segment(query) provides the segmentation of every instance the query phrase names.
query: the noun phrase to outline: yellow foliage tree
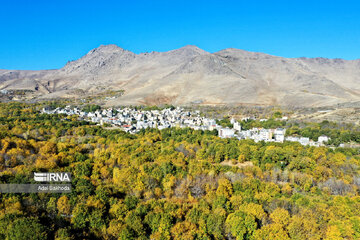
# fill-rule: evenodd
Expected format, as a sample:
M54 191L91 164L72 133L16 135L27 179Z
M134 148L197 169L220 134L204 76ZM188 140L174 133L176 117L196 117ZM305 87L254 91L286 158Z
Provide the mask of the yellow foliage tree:
M57 202L57 207L59 214L64 214L69 215L70 213L70 204L68 199L67 196L64 195L60 197Z
M233 188L231 183L228 179L224 178L220 178L218 182L218 186L217 191L216 190L217 195L222 195L226 197L226 198L230 198L233 192Z
M326 238L323 240L342 240L343 238L341 237L341 233L337 226L333 225L327 228L326 234Z
M274 210L270 215L271 220L276 224L279 224L281 226L287 226L289 224L290 216L289 212L286 210L282 208L278 208Z
M254 238L256 240L290 240L290 239L287 233L280 224L269 224L255 231Z

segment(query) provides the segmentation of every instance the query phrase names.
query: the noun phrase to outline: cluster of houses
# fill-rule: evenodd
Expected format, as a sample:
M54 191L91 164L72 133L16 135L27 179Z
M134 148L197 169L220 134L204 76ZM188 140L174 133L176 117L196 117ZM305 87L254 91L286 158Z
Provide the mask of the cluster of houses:
M285 138L286 129L281 128L271 129L257 128L253 128L249 130L242 130L241 127L240 123L234 119L231 119L231 124L233 124L233 128L222 128L218 129L219 135L220 137L225 138L230 138L235 137L239 139L252 139L256 142L262 141L269 142L273 141L276 142L283 142Z
M271 129L257 128L253 128L249 130L242 130L240 123L234 119L231 119L232 128L224 127L217 124L215 119L212 119L201 116L199 111L192 112L186 111L180 107L174 108L166 108L162 110L145 110L129 108L122 108L114 109L112 108L97 110L93 112L86 112L78 108L73 108L67 106L64 108L57 108L52 110L44 107L41 112L48 114L55 114L78 115L80 119L98 123L102 125L106 123L120 128L125 131L134 134L143 129L150 128L164 129L173 127L190 128L197 130L217 130L219 137L224 138L252 139L256 142L262 141L269 142L282 142L287 141L298 142L304 145L321 146L330 139L326 136L321 136L316 143L308 138L289 136L285 137L286 129L282 128Z
M259 128L253 128L249 130L241 130L240 123L233 119L231 121L232 125L233 123L233 128L222 128L218 129L220 137L225 138L230 138L235 137L239 139L252 139L256 142L262 141L267 142L282 142L286 141L297 142L305 146L309 145L310 146L317 146L315 147L323 146L331 139L324 135L319 137L317 141L310 140L308 137L288 136L285 137L286 129L282 128L271 129Z
M106 123L120 128L125 131L133 134L138 132L142 129L151 128L156 128L160 130L165 128L178 127L183 128L188 127L197 130L213 130L219 127L215 120L200 116L200 111L193 112L185 111L181 108L168 108L161 110L140 110L129 108L107 109L97 110L93 112L85 112L78 108L72 108L68 106L64 108L57 108L53 110L44 108L41 112L49 114L56 114L77 115L82 119L101 124L102 125Z
M318 141L314 141L310 139L307 137L288 136L284 139L287 141L295 142L299 142L301 144L305 146L308 145L317 147L322 146L324 146L326 142L327 142L331 139L327 136L323 135L318 137Z

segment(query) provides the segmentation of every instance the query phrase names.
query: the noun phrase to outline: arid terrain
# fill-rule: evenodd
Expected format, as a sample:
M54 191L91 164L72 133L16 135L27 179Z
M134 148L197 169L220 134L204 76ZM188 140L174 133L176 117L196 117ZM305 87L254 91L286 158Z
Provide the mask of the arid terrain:
M0 70L0 90L25 91L24 95L29 99L44 99L89 96L112 90L117 91L124 90L124 94L118 95L107 99L107 104L115 105L140 104L148 105L161 104L168 104L185 105L189 104L212 105L273 105L293 107L312 107L329 106L360 101L360 60L352 60L317 58L286 58L236 49L225 49L211 54L194 46L186 46L182 48L166 52L154 52L137 54L123 49L115 45L103 45L92 50L78 60L69 62L62 69L37 71L7 70Z

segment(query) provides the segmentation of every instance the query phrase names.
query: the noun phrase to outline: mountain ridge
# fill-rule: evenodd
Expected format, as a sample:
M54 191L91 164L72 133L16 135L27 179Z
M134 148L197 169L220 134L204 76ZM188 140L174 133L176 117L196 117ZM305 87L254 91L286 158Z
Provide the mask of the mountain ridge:
M74 97L76 90L82 90L86 96L108 90L125 90L125 94L118 98L109 100L107 104L161 104L166 103L183 105L196 103L203 104L254 104L304 106L308 107L342 103L360 100L360 59L352 60L321 58L285 58L258 52L251 52L239 49L229 48L212 53L207 52L193 45L188 45L181 48L165 52L134 53L113 44L100 46L91 50L81 58L70 62L60 69L35 71L27 70L0 70L0 89L24 89L33 91L33 98L44 98Z

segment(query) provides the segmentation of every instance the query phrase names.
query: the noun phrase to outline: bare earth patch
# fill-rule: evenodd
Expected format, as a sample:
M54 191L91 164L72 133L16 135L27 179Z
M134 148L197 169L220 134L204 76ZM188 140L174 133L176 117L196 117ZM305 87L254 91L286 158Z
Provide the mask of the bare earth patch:
M236 167L241 168L250 167L254 166L252 162L251 161L247 161L243 163L241 163L233 164L229 159L228 161L224 161L220 163L220 165L227 166Z

